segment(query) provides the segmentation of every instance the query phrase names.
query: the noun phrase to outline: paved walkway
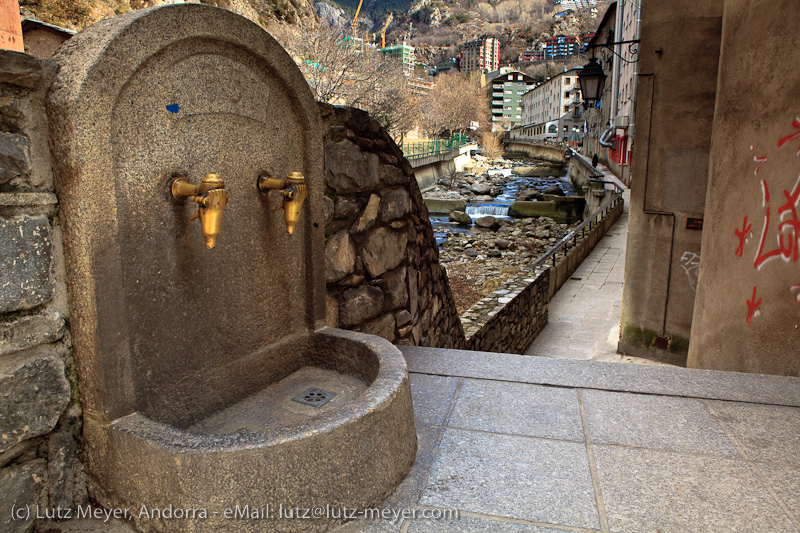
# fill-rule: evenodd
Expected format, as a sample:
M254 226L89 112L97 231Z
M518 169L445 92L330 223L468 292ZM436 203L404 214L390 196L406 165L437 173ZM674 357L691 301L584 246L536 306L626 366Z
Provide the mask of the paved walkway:
M377 522L360 521L343 526L340 533L559 532L800 532L800 379L619 363L647 361L617 355L627 221L625 213L549 305L549 324L524 355L502 354L400 346L408 362L419 441L417 460L402 486L382 504L387 512L413 512L417 516ZM457 510L459 519L435 518Z
M629 191L605 166L601 165L597 168L604 173L605 179L614 181L624 188L625 207L622 215L570 278L554 296L548 307L548 324L524 353L527 355L648 364L661 364L644 359L617 354L617 345L619 338L627 234Z

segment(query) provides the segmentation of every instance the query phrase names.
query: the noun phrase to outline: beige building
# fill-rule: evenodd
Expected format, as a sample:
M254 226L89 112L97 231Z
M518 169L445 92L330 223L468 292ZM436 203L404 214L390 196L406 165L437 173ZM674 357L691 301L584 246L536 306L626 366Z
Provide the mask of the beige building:
M636 129L628 240L621 329L620 351L664 359L691 367L800 376L800 123L795 95L800 94L800 78L795 67L800 61L800 47L796 46L797 10L795 0L710 0L706 2L675 0L669 3L645 3L642 13Z
M584 143L583 153L589 157L597 154L625 184L631 184L631 165L635 127L635 118L638 60L640 17L640 0L620 0L610 4L589 45L589 56L597 58L607 77L599 106L589 110L586 115L586 125L587 137Z
M564 141L568 140L574 127L578 127L582 130L583 124L580 87L578 81L579 68L574 68L557 75L533 88L522 96L522 117L521 126L515 133L516 137L538 140L550 139Z

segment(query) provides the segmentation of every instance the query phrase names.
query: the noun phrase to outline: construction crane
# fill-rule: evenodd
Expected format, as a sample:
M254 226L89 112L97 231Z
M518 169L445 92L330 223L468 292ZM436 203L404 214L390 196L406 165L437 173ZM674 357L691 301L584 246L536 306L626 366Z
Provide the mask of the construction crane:
M357 21L359 14L361 8L364 0L360 0L355 15L352 26L353 32L353 39L355 40L356 36L357 26Z
M382 42L381 48L385 48L385 34L388 27L393 17L393 12L390 12L390 14L381 32Z

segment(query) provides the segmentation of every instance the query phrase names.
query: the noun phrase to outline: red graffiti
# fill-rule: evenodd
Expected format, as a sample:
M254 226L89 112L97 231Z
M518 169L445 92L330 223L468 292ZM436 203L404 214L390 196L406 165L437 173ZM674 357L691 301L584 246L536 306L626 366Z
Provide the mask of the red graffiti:
M790 134L782 138L778 142L778 148L782 148L786 144L796 139L800 138L800 131ZM800 130L800 118L796 118L792 123L792 126L796 129ZM800 148L798 148L797 156L800 156Z
M768 160L768 158L766 157L759 156L754 154L753 157L753 161L759 163L759 164L755 170L753 175L757 176L759 172L764 165ZM754 151L754 147L752 145L749 151L753 152Z
M790 261L797 262L800 255L800 220L798 216L797 208L800 201L800 175L791 193L786 190L782 192L787 201L778 208L779 219L777 240L779 245L774 249L766 253L763 251L770 223L771 214L769 190L766 181L762 181L764 196L765 212L765 221L759 246L753 266L759 270L767 262L781 256L786 262Z
M735 229L735 233L738 238L739 236L739 245L734 254L743 257L744 246L748 239L751 234L752 224L747 224L747 216L745 215L743 223L743 230Z
M747 301L748 313L746 319L748 325L752 326L752 321L756 316L760 315L760 311L758 308L762 302L762 299L760 298L756 301L756 287L754 286L752 299Z

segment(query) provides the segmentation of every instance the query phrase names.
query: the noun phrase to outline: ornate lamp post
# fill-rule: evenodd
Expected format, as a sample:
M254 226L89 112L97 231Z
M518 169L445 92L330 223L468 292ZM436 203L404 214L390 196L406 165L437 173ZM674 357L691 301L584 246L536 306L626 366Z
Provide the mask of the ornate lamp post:
M591 57L588 64L584 66L578 77L585 106L586 107L599 101L601 98L606 76L602 68L597 62L597 57Z

